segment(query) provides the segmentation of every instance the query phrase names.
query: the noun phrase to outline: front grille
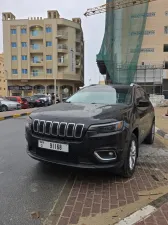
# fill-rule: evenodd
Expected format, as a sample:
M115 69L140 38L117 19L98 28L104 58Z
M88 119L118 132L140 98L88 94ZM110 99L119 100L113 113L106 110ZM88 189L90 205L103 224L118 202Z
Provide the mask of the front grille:
M35 119L33 122L33 132L37 134L41 134L54 137L62 137L75 138L79 139L83 136L84 128L84 124L79 124L62 122L53 121L55 122L42 120Z

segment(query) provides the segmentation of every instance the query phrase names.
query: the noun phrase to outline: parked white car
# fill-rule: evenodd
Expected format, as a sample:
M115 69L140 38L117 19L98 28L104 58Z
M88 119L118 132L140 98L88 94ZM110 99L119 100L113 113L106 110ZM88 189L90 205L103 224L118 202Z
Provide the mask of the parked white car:
M2 112L6 111L15 110L21 109L21 104L20 104L16 102L10 101L4 98L0 98L1 106L1 110Z

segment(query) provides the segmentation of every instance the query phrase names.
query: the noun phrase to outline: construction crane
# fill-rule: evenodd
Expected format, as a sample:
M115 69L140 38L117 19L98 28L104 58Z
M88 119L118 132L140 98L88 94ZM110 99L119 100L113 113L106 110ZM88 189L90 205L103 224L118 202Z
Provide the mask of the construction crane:
M97 7L87 9L87 10L84 14L84 16L91 16L93 15L102 13L107 12L107 11L112 9L113 10L117 10L123 8L125 8L138 5L146 3L148 3L156 1L157 0L113 0L112 2L105 4L102 5Z

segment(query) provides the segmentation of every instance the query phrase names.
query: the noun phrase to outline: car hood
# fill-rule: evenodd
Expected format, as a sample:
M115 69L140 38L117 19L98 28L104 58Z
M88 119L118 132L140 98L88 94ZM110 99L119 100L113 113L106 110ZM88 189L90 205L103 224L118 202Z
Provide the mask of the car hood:
M46 108L38 109L31 114L31 118L34 119L47 120L51 121L66 122L71 123L71 122L75 123L94 124L103 123L122 120L123 119L123 115L129 110L129 106L124 104L108 105L96 104L92 104L62 103L58 103L60 104L50 106Z

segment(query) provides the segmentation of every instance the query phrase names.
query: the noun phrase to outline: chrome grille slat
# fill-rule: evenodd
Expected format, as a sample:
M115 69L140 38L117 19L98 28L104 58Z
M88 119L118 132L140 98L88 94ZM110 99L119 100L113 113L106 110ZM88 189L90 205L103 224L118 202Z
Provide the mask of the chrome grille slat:
M82 137L84 128L84 124L79 124L62 122L52 121L48 121L36 119L33 122L33 130L35 133L44 134L48 136L59 137L75 138L79 139Z
M51 134L54 136L58 136L59 132L59 123L58 122L54 122L52 123Z
M66 136L70 138L72 138L74 136L75 124L73 123L69 123L67 126ZM70 125L72 128L73 129L70 129ZM71 131L72 131L72 132L71 133ZM69 132L70 132L70 133L69 134Z
M77 138L81 138L82 136L84 125L85 124L76 124L75 128L74 137ZM79 135L77 134L78 132L78 128L79 130ZM80 130L80 128L81 128L81 129Z
M66 122L61 122L59 125L59 136L61 137L65 137L66 134L67 124ZM63 131L63 132L62 133L62 131Z
M37 132L38 134L39 130L39 120L37 119L36 118L33 122L33 128L34 132Z
M46 121L45 126L45 133L46 135L50 135L51 133L52 125L52 121Z
M39 132L40 134L44 134L45 132L45 120L40 120L39 123Z

